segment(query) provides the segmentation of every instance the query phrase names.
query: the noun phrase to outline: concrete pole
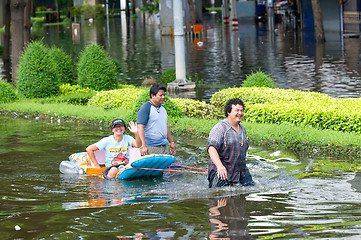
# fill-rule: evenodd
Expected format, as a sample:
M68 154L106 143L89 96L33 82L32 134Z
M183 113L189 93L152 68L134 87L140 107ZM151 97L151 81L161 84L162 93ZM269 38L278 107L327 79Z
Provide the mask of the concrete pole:
M229 25L229 0L223 0L222 8L223 22L224 25Z
M173 0L173 7L174 25L174 29L175 51L175 60L176 74L176 78L175 82L181 83L185 83L187 81L186 78L185 54L184 41L183 17L183 13L182 0Z
M237 8L237 4L236 0L231 0L231 14L232 28L234 31L238 30L238 25Z
M273 4L273 0L267 0L267 12L268 22L268 26L269 30L274 30L274 13Z

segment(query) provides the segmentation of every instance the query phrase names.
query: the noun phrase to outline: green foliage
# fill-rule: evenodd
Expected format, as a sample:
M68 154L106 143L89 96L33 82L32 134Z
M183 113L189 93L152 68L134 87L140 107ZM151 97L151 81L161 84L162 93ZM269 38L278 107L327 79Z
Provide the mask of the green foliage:
M242 87L261 87L276 88L276 86L273 81L271 77L260 70L259 69L256 73L252 73L246 77L246 80L242 83Z
M111 58L107 55L105 51L101 46L97 45L88 45L84 51L80 53L79 61L77 66L78 78L78 84L83 88L90 88L98 91L103 90L109 90L114 89L118 86L118 81L117 77L118 75L117 68L115 64Z
M317 128L356 133L361 135L361 116L359 107L361 103L361 99L334 99L324 94L318 93L293 90L262 88L230 88L218 92L213 95L211 99L211 103L216 109L217 113L222 113L225 104L229 99L237 97L242 99L245 102L246 108L245 120L253 122L279 124L289 124L299 126L309 126Z
M142 106L141 105L150 100L149 94L149 90L145 91L138 97L138 98L135 103L133 108L126 118L127 121L136 121L137 113L138 109ZM166 97L164 104L163 104L167 110L168 117L173 118L178 118L183 116L181 109L167 96Z
M332 98L324 94L313 92L309 92L293 90L275 89L268 88L262 87L260 88L256 87L244 88L227 88L213 94L210 100L211 104L215 107L217 112L223 113L225 104L229 99L236 98L240 98L246 104L246 110L249 105L258 104L273 104L281 102L299 101L303 101L304 99L308 99L311 101L318 99L325 101L327 101Z
M71 93L63 95L55 96L47 98L43 98L38 101L43 104L46 103L66 103L76 105L87 105L89 101L96 93L94 92L80 92L76 93Z
M39 41L35 41L28 44L20 59L18 70L18 77L17 88L26 98L32 98L47 97L58 94L59 86L64 83L70 83L74 82L75 74L74 65L71 57L62 50L54 47L50 49L41 42Z
M162 75L161 75L159 80L160 84L164 85L164 86L168 85L166 84L173 81L176 79L176 75L175 68L174 68L166 70Z
M175 68L172 68L167 70L160 76L159 83L165 86L167 86L168 83L173 82L176 78L176 72ZM191 76L190 78L189 74L186 74L186 78L189 80L191 80ZM198 75L195 75L196 80L198 80L199 82Z
M72 20L70 18L66 17L67 18L64 18L62 22L63 22L64 27L69 28L70 28L72 24Z
M0 103L8 103L13 102L19 99L18 98L18 97L15 91L15 90L10 83L9 83L4 80L1 80L0 78Z
M170 99L181 109L183 114L188 117L192 118L211 119L217 118L222 116L217 115L214 106L210 105L203 101L201 101L190 99L182 99L178 98L172 99L174 98Z
M41 17L31 17L32 27L36 21L37 22L43 23L44 19Z
M137 99L139 96L145 92L145 90L134 88L124 88L120 89L107 91L103 91L99 92L89 101L89 105L92 105L102 107L106 109L116 108L131 109L132 109L135 103L132 99Z
M55 67L51 57L48 53L48 48L44 46L42 42L35 41L28 44L25 49L24 53L21 55L18 68L18 77L17 88L19 92L28 98L33 98L46 97L57 94L59 87L60 83L58 80L58 76L56 72L54 72Z
M155 14L159 12L159 0L155 0L154 2L147 2L141 9L141 11L146 12L150 14Z
M79 17L83 16L86 19L92 18L94 19L98 17L99 16L105 16L105 8L100 4L95 5L95 6L88 4L84 4L82 5L78 5L71 8L70 11L72 17Z
M32 22L31 32L32 36L37 39L40 38L42 38L44 35L44 30L43 21L37 21L39 20Z
M80 93L94 93L95 96L96 91L92 89L88 88L82 88L78 85L72 85L68 83L67 83L59 86L59 93L62 94Z
M71 57L67 54L61 49L55 47L51 47L53 48L50 48L48 53L50 56L52 62L54 62L53 68L52 72L53 70L57 75L58 82L62 84L63 83L67 83L74 84L75 82L75 72L74 63Z

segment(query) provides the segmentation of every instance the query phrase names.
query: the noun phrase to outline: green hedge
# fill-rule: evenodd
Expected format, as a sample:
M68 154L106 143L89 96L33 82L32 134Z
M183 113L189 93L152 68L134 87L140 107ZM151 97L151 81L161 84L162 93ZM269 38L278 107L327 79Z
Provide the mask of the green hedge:
M74 84L75 82L75 76L76 76L74 64L72 58L61 49L56 47L53 47L48 50L48 53L50 56L51 61L54 63L52 71L54 71L57 75L57 81L60 83L67 83Z
M360 104L360 99L350 99L344 100L330 99L327 101L322 100L324 99L313 100L305 98L299 101L285 102L281 102L273 104L260 104L250 105L246 110L245 119L248 121L264 123L277 123L275 124L285 123L302 126L310 126L322 129L327 129L361 134L361 112L359 108Z
M125 88L121 89L107 91L104 91L98 92L95 96L90 99L89 104L90 105L99 106L107 109L114 108L132 109L134 107L135 103L134 99L136 99L145 92L145 90L137 88Z
M188 117L192 118L209 119L213 119L221 117L223 117L223 115L217 115L214 106L206 103L207 102L190 99L172 98L171 100L181 109L183 114Z
M239 87L241 88L227 88L213 94L210 100L210 102L215 108L218 113L223 113L226 102L230 99L235 98L239 98L243 100L245 104L247 109L248 106L254 104L274 104L279 102L302 101L308 99L311 101L318 99L323 99L321 100L328 101L332 99L332 98L324 94L313 92L309 92L294 90L279 89L275 89L264 87L250 87L245 88Z
M34 41L28 44L25 49L24 53L21 55L18 67L17 73L18 75L17 88L21 94L28 98L37 98L48 97L54 95L58 93L60 83L58 81L57 74L54 70L54 61L53 63L52 58L48 53L48 48L41 42Z
M75 73L74 64L70 56L61 49L55 47L49 48L40 41L33 41L28 44L20 58L18 70L18 77L17 88L26 98L40 98L49 97L58 94L59 86L64 83L74 83Z
M4 80L1 80L0 78L0 103L8 103L13 102L19 99L18 98L18 97L15 91L15 90L10 83L9 83Z
M78 84L83 88L90 88L98 91L115 89L118 85L118 74L117 67L112 59L107 55L105 51L101 46L97 45L88 45L80 54L79 60L77 68L78 78Z
M280 124L288 124L300 126L309 126L321 129L327 129L361 134L361 111L359 107L361 104L361 99L335 99L320 93L291 90L264 88L229 88L220 91L214 94L211 99L211 103L215 106L217 113L223 112L224 105L229 99L237 97L241 99L245 102L245 120L252 122Z

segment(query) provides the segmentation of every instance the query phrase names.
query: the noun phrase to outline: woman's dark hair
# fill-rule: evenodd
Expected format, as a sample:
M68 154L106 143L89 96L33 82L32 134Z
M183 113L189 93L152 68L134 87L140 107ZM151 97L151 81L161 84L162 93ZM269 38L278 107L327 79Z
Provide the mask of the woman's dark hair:
M159 90L164 90L166 93L166 89L163 85L159 84L154 84L150 89L150 97L151 99L152 95L156 95L157 94Z
M231 111L232 109L232 105L240 105L244 108L243 109L245 108L244 104L242 100L238 98L235 98L228 100L226 104L224 109L225 115L225 117L228 117L228 115Z

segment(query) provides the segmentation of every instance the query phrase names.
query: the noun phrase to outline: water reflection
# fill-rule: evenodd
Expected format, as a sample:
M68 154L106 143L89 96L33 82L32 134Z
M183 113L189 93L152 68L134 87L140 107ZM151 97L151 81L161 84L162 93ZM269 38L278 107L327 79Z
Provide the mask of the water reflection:
M246 207L246 199L244 195L240 195L238 196L232 196L224 198L214 199L211 201L211 205L213 205L209 210L210 214L209 216L209 220L212 229L209 235L209 239L253 239L249 234L248 227L248 219Z
M196 98L203 100L208 100L214 92L226 87L240 86L247 75L260 69L272 75L278 87L310 91L316 91L340 98L359 97L361 92L360 67L360 38L350 38L340 39L339 32L326 32L326 43L322 45L315 44L313 32L303 32L298 28L294 28L286 23L276 25L274 30L269 30L266 23L240 20L238 32L223 26L219 14L203 14L205 32L197 38L185 37L186 69L191 76L198 74L199 79L203 79L204 84L198 86ZM139 14L137 21L129 21L122 15L109 20L109 32L105 21L101 23L85 21L81 21L81 40L72 40L71 29L51 26L46 26L44 30L45 34L44 42L50 45L55 45L64 49L76 60L80 52L88 44L102 44L110 56L122 65L123 72L120 77L128 84L140 85L145 78L158 78L163 71L174 67L174 38L160 35L160 31L153 16ZM4 73L4 67L0 62L0 67Z

